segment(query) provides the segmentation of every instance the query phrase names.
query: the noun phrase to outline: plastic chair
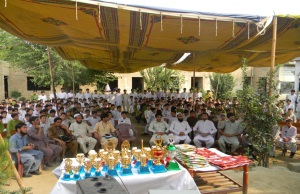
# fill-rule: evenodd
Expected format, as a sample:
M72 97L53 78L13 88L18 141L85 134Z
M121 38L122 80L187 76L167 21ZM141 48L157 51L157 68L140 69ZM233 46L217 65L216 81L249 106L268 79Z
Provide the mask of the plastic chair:
M137 130L132 127L132 125L126 123L122 123L122 124L117 125L116 129L120 132L118 134L117 132L118 142L118 147L120 147L121 143L125 140L129 141L130 142L136 141L138 138L138 134ZM132 137L129 132L130 130L131 128L134 134L133 135Z

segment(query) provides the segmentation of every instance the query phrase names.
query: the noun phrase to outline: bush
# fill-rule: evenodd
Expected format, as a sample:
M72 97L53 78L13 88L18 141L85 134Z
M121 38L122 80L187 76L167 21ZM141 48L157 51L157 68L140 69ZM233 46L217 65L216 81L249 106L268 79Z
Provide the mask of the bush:
M15 99L17 99L22 96L21 92L14 90L15 91L11 91L11 95L10 96Z

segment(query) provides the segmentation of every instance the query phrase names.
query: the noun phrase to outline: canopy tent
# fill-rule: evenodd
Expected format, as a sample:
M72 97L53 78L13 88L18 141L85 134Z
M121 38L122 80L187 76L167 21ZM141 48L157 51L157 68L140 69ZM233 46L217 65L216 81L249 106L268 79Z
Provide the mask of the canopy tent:
M194 71L194 65L196 71L217 72L231 72L239 68L243 57L247 58L249 66L269 66L271 55L272 25L267 18L245 15L226 15L184 11L180 10L170 10L146 7L124 6L105 2L81 0L76 1L56 0L7 0L7 6L0 5L0 27L10 33L21 38L34 43L51 46L64 58L68 60L78 60L88 68L99 70L124 73L134 72L166 63L166 68ZM277 37L276 63L282 63L300 56L300 16L278 16ZM191 55L178 64L174 65L185 53L196 53L193 61ZM260 33L265 35L258 35Z

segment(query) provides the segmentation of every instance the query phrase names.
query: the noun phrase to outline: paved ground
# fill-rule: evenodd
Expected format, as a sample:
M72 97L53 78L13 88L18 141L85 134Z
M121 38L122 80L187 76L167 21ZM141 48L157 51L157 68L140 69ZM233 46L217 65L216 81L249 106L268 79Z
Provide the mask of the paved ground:
M300 162L300 149L296 154L295 158L291 159L287 157L279 156L271 159L271 164L270 168L256 167L252 167L249 172L249 194L257 193L260 194L275 194L279 193L292 194L298 194L300 190L300 173L290 172L286 167L288 162ZM31 177L33 178L24 178L22 179L26 187L33 187L30 193L37 194L43 194L50 193L55 184L57 180L55 176L50 172L56 167L54 167L42 172L42 175L36 176ZM227 175L237 182L242 183L242 171L232 171L230 170L225 172ZM140 139L144 139L144 146L148 146L149 142L150 136L139 136L139 141L132 145L140 147ZM137 124L133 118L130 118L133 122L134 127L139 131L139 135L143 133L144 127L145 125L141 124ZM5 186L5 188L11 191L19 189L18 188L17 182L13 179L10 186ZM59 166L58 162L56 165ZM276 152L279 154L279 151Z

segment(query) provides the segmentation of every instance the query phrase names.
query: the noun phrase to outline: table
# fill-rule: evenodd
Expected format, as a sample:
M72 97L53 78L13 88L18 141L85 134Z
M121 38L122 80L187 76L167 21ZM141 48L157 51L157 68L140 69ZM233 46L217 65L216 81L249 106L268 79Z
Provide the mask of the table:
M185 168L181 166L181 170L175 171L170 171L163 173L155 174L151 172L151 174L145 174L139 175L136 169L132 168L133 176L121 176L115 177L118 182L122 185L125 185L130 194L148 194L149 190L159 189L164 190L193 190L200 194L197 186L190 174ZM62 177L64 172L63 168L65 163L62 163L61 165L52 171L55 176L59 178L59 179L54 187L51 192L51 194L63 193L64 194L70 194L77 193L76 186L76 181L64 181L59 177Z
M241 191L244 193L242 194L247 194L248 188L248 165L244 165L244 166L227 169L225 170L239 170L243 169L243 186L238 183L234 181L222 173L222 169L219 168L215 166L211 166L207 167L194 169L190 168L181 162L180 160L176 159L178 162L180 164L187 169L193 178L196 183L200 183L200 182L208 184L209 183L213 183L210 185L216 185L216 183L219 179L223 179L222 181L228 180L228 182L232 182L234 186L228 186L226 190L226 188L222 189L215 189L212 191L207 191L201 190L201 193L223 193ZM212 151L221 156L227 156L227 155L214 148L211 148L208 150Z

